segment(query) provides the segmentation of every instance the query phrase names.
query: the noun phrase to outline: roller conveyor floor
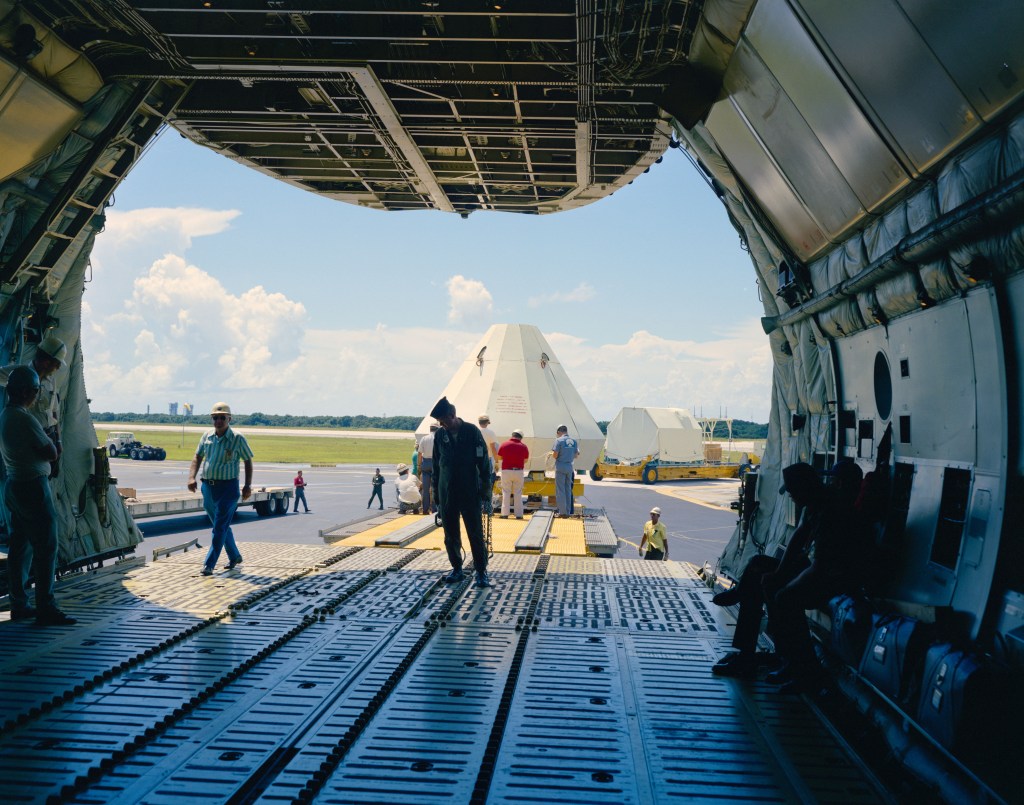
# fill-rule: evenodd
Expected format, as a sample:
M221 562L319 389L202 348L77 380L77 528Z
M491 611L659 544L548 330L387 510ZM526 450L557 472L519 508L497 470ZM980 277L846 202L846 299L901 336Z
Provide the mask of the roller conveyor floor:
M241 545L246 564L211 577L199 576L203 553L195 551L148 564L131 562L59 585L60 604L80 622L66 629L0 621L0 790L2 802L148 803L225 802L415 803L434 802L876 802L885 797L800 697L782 696L764 684L714 678L708 669L728 645L732 625L687 563L533 555L495 555L490 566L494 589L443 585L444 552L351 546L261 545Z

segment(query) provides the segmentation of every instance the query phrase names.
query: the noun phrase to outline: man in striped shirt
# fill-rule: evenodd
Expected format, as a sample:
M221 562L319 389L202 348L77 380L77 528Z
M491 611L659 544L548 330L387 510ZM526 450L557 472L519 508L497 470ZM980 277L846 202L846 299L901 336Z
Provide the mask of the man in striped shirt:
M196 472L202 467L200 477L205 511L213 523L211 544L202 572L204 576L212 575L222 549L226 550L229 562L226 569L230 570L242 563L242 557L236 546L230 525L240 499L245 501L251 496L252 462L253 453L244 436L230 429L231 411L227 403L219 402L212 407L211 416L214 427L201 437L189 470L188 490L195 492L197 488ZM238 461L244 462L245 482L240 495L238 483Z

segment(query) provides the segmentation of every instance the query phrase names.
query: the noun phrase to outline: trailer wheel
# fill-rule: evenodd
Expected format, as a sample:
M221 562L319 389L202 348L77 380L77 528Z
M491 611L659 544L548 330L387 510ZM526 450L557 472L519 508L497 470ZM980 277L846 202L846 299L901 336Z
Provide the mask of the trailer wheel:
M109 457L114 458L118 456L118 451L116 445L109 445Z
M288 511L288 498L283 496L274 499L274 515L285 515Z
M166 459L166 452L163 448L159 448L156 452L155 458L159 461L162 461Z
M139 458L139 453L137 449L132 449L129 454L131 459L134 460L138 460Z
M599 466L596 462L591 469L589 473L591 479L596 482L601 481L603 477L599 470Z
M642 483L650 485L656 483L658 479L658 468L653 466L648 466L643 470L642 477Z
M273 512L273 502L270 498L266 500L257 501L254 505L256 512L259 517L265 517L270 516Z

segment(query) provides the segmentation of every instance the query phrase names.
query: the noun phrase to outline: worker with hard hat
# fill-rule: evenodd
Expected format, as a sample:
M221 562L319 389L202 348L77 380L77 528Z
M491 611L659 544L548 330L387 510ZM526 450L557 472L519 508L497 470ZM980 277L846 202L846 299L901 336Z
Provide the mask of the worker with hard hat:
M510 503L513 504L516 519L524 519L522 494L524 483L524 472L526 463L529 459L529 448L522 442L523 436L522 430L513 429L509 440L503 442L499 448L498 453L501 460L501 479L502 499L501 518L508 518L510 511Z
M412 513L418 513L422 500L419 478L411 473L408 465L404 463L399 463L396 468L398 475L395 484L396 501L399 514Z
M660 507L653 507L650 512L650 520L644 525L643 534L638 550L640 554L647 560L668 560L668 552L667 536L664 524L660 521L661 511ZM644 548L646 544L648 548L644 556Z
M574 508L573 483L575 473L574 462L579 455L578 442L568 435L568 427L563 424L556 429L556 439L552 446L551 454L555 462L555 481L556 501L559 517L568 517L573 514Z
M0 413L0 452L6 472L2 496L10 515L10 540L7 564L12 620L26 620L34 617L38 625L73 625L76 621L58 609L53 591L57 551L57 519L49 483L50 464L57 456L56 447L44 431L33 409L40 387L38 374L30 366L16 366L6 376L6 405ZM30 564L34 566L35 588L35 609L28 604L28 572Z
M222 549L226 551L229 563L225 569L230 570L242 563L242 557L236 545L230 524L240 500L247 500L251 495L251 484L253 472L253 453L245 437L230 427L231 409L226 402L218 402L211 409L213 428L205 432L199 442L189 470L188 489L194 493L197 488L197 472L202 486L204 508L213 523L211 544L202 571L203 576L212 575ZM240 494L238 480L240 460L243 464L245 473L244 484Z
M487 447L490 463L493 485L496 470L499 461L498 452L499 446L495 432L490 427L490 419L488 413L483 413L478 416L478 425Z
M55 447L58 456L51 464L49 476L56 477L58 470L57 460L63 451L63 447L60 436L59 417L60 396L56 388L55 374L62 366L67 353L67 348L63 341L51 334L43 338L36 347L32 360L29 365L38 377L40 388L35 400L28 410L35 416ZM18 364L13 364L0 369L0 386L6 387L10 373Z

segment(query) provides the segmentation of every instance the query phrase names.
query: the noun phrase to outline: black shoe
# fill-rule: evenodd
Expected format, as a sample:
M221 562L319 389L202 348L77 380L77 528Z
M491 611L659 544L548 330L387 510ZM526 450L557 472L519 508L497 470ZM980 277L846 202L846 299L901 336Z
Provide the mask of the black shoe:
M201 576L212 576L214 572L212 568L204 567L201 571Z
M27 605L23 607L13 608L12 607L10 621L23 621L32 619L37 616L37 612L35 608Z
M757 666L756 659L753 655L742 652L737 652L728 655L717 662L711 669L712 675L737 678L752 678L756 673Z
M712 597L712 602L716 605L725 607L735 605L739 603L740 598L739 585L734 586L717 594Z
M68 626L76 624L77 620L54 608L52 609L40 610L36 616L35 624L43 626Z
M478 588L489 588L493 586L486 572L476 573L475 586Z
M465 577L465 572L460 568L451 571L444 579L446 584L451 584L461 582Z
M243 563L243 558L238 558L240 559L234 561L230 561L225 570L232 570Z

